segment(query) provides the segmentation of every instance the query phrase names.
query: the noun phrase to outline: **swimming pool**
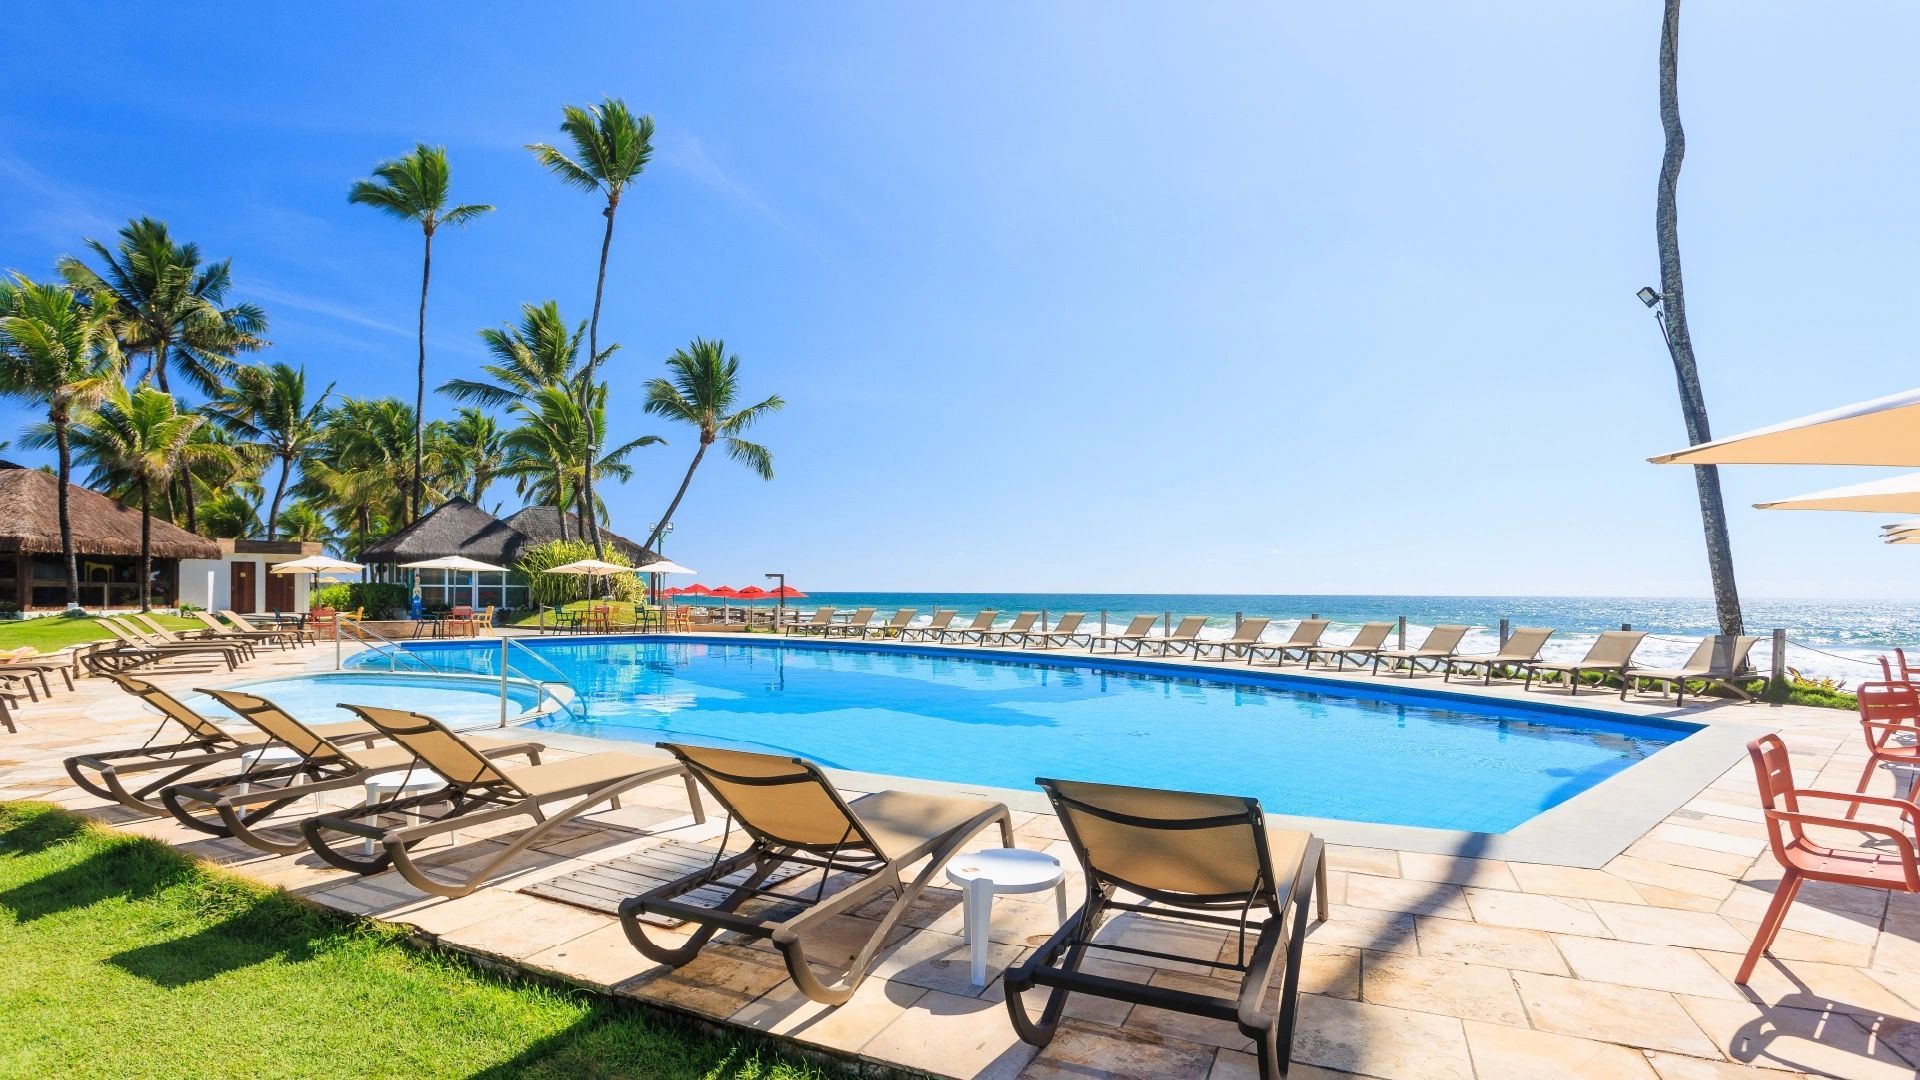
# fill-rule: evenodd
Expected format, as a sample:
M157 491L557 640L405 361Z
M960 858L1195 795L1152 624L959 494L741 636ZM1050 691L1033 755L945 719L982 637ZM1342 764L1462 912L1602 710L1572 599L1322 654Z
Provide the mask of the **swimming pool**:
M298 675L234 684L230 688L267 698L296 718L313 725L359 719L338 705L343 702L379 706L420 712L434 716L458 730L496 726L500 723L500 686L498 678L484 679L467 676L437 676L347 671ZM509 716L514 719L540 706L541 694L536 686L518 679L508 681ZM219 723L239 720L228 709L204 695L195 694L182 701Z
M855 771L1028 790L1038 776L1252 795L1271 813L1492 833L1502 833L1690 735L1696 725L1626 720L1574 709L1510 706L1415 692L1360 693L1310 680L1228 669L1192 675L1137 661L1068 657L985 658L958 650L784 642L742 643L682 639L576 638L522 641L564 672L587 701L584 718L558 713L534 724L559 733L632 741L682 740L792 754ZM496 671L496 644L413 643L439 670Z

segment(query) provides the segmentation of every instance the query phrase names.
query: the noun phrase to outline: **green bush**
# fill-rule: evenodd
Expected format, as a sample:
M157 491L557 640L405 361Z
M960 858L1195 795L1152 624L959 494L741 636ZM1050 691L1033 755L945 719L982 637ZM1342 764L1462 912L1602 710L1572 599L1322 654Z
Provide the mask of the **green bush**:
M638 599L642 588L637 575L623 575L613 578L611 591L601 580L578 575L554 575L543 572L553 567L595 557L591 544L584 541L555 540L527 549L513 569L527 581L530 601L536 605L557 606L588 597L590 588L597 590L596 595L605 596L610 592L614 599L632 601ZM617 565L632 565L631 561L617 551L608 550L603 560Z
M315 608L328 607L347 612L363 608L368 619L398 618L404 615L410 607L411 595L406 585L397 583L379 582L353 582L342 584L331 584L313 591L310 598L310 606Z

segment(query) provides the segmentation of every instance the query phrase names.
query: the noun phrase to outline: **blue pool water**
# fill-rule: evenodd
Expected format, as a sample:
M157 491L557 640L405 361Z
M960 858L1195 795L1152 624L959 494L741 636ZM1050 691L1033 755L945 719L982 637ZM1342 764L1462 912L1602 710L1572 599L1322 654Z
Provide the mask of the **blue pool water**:
M294 676L237 684L231 688L267 698L296 718L310 724L323 724L358 719L353 714L337 707L341 703L368 704L429 714L458 729L499 725L499 685L497 680L452 679L396 674L345 672ZM538 706L540 692L530 684L509 683L509 714L515 717ZM236 716L213 700L197 693L182 701L220 723Z
M986 660L932 650L593 638L526 641L569 677L589 702L583 719L561 714L538 722L546 730L618 740L677 740L788 753L849 770L1023 789L1041 775L1256 796L1269 812L1484 832L1504 832L1698 730L1694 726L1623 722L1592 713L1472 704L1414 694L1353 695L1301 680L1229 673L1197 679L1077 658L1047 662ZM492 673L500 651L490 644L415 644L438 669Z

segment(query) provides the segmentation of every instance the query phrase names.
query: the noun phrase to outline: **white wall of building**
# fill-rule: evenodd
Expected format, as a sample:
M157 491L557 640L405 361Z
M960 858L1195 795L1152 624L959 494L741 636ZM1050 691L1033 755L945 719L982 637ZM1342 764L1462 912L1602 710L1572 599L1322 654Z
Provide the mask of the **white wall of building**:
M269 608L266 601L270 566L299 558L299 554L271 554L236 553L219 560L199 559L181 559L179 568L180 600L207 610L225 609L231 606L233 573L232 565L237 562L255 563L253 612L267 612ZM294 611L305 612L309 610L308 595L310 575L297 573L293 577Z

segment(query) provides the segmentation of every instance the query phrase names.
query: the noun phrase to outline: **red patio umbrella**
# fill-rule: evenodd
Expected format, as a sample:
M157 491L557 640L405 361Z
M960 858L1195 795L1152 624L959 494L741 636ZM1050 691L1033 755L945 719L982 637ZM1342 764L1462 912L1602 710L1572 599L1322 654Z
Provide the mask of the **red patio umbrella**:
M739 597L739 592L730 586L723 585L707 591L709 596L723 598L723 623L729 619L730 606L725 601Z
M793 587L784 585L779 588L766 593L767 598L788 599L807 598L807 594Z
M772 595L765 589L756 585L751 585L737 591L734 595L738 598L749 601L755 601ZM751 625L751 616L749 616L749 625Z

